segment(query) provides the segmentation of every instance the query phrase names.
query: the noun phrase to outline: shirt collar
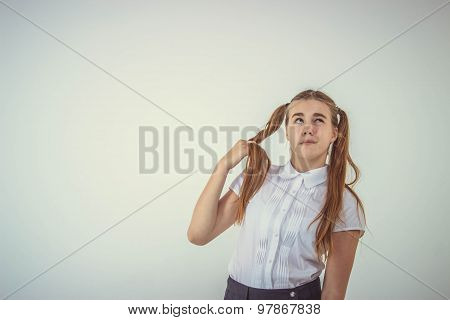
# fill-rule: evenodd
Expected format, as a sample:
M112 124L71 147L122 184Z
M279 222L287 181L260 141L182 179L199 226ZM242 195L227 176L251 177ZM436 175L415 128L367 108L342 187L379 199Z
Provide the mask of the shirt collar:
M324 166L304 172L298 172L292 165L290 159L286 164L281 167L279 174L282 178L287 179L291 179L300 176L304 179L305 185L308 188L310 188L320 184L327 180L328 168L328 164L325 164Z

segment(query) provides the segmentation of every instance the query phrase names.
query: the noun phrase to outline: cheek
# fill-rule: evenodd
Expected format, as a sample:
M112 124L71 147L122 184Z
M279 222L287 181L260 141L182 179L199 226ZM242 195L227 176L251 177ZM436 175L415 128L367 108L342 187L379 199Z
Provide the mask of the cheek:
M320 150L324 151L328 149L328 144L326 143L321 142L319 146L318 146Z
M299 126L292 126L287 128L287 138L292 142L299 140L300 134L301 136L301 131Z

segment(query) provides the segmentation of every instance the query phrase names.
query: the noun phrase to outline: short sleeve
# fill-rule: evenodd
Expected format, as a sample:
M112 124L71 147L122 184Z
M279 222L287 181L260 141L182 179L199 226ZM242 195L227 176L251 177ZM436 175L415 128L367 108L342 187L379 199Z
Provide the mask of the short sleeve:
M361 237L364 235L366 222L363 214L361 208L358 207L356 198L351 192L346 189L344 193L343 204L343 209L340 216L341 220L337 219L334 227L333 232L345 231L350 230L361 230L362 232L360 236Z
M239 192L242 184L243 182L243 171L241 171L241 173L236 177L234 179L231 183L229 187L231 190L235 192L235 194L239 196Z

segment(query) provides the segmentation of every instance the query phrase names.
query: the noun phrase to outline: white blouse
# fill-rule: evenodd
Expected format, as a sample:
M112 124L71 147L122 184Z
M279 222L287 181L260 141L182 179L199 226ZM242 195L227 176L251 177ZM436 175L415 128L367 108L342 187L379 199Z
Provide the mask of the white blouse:
M261 188L249 202L246 211L239 233L238 242L228 266L228 272L231 278L250 287L266 289L282 289L293 288L312 281L319 277L325 266L317 257L314 247L315 236L318 220L307 230L306 228L319 212L325 200L326 184L328 165L302 173L297 171L289 160L284 166L272 165ZM365 224L364 217L357 207L356 198L345 188L341 216L343 223L337 219L333 232L348 230L362 230L361 237L365 231ZM238 195L243 181L243 171L232 182L229 187Z

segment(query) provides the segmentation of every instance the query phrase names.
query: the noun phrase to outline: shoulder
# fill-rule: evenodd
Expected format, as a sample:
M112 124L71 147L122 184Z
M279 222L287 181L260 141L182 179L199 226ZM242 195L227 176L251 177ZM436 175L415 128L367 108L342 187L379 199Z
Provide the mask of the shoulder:
M270 179L274 180L273 179L273 178L278 177L280 171L282 167L283 166L272 164L271 165L266 175L266 176L265 180ZM237 176L233 179L232 185L242 184L244 177L244 170L241 170Z
M279 173L283 166L283 165L270 164L272 165L270 167L267 174L271 176L278 176Z
M344 188L343 199L343 205L342 209L343 209L344 216L351 216L355 217L364 218L361 208L358 203L357 197L355 195L354 191L350 190L348 186Z
M269 179L272 183L279 183L278 177L279 179L279 173L282 167L282 166L274 164L271 164L271 165L268 171L267 172L264 183L264 187L270 181L268 181Z
M357 202L356 198L352 192L350 191L348 187L344 187L343 197L343 201L344 205L348 206L351 205L355 204Z
M355 191L349 187L346 186L344 189L343 196L343 204L344 208L356 210L358 206L358 201L356 196L355 195Z

